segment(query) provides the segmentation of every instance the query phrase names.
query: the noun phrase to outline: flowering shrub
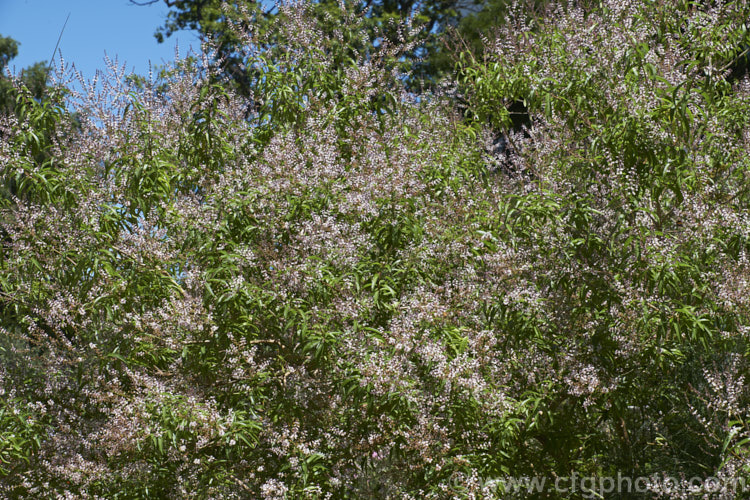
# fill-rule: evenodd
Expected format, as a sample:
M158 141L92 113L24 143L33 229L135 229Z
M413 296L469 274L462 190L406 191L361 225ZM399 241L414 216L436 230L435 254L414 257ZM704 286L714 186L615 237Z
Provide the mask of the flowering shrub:
M632 476L655 474L677 477L745 475L748 467L745 446L748 393L744 387L747 365L747 244L748 79L735 75L746 59L748 6L743 2L616 2L587 11L581 8L553 6L541 23L517 14L488 47L481 63L465 56L459 74L476 116L507 130L511 120L507 110L516 100L525 102L533 125L523 134L508 132L507 169L531 176L524 193L515 193L513 211L493 224L487 238L523 249L527 269L517 271L528 283L526 294L499 309L499 328L516 330L505 318L521 316L540 359L525 365L531 372L524 390L535 398L540 411L522 426L522 441L529 447L525 469L565 476L571 468L599 474L627 471ZM668 496L655 479L653 489Z
M652 496L667 494L662 475L741 477L747 472L747 241L746 134L750 85L729 75L747 43L745 6L607 2L593 11L559 7L543 20L528 21L520 10L478 61L464 54L456 82L473 119L463 120L448 96L407 94L392 69L402 47L390 47L357 60L339 57L304 14L305 4L290 5L274 39L287 40L288 58L270 61L249 33L243 58L256 76L251 101L222 88L211 59L178 61L165 81L135 81L113 66L107 79L67 102L22 100L17 116L3 118L0 157L4 183L0 272L0 493L18 498L481 498L493 495L479 478L530 475L652 475ZM532 126L514 132L507 109L517 100L526 102ZM507 147L496 157L484 145L502 133Z

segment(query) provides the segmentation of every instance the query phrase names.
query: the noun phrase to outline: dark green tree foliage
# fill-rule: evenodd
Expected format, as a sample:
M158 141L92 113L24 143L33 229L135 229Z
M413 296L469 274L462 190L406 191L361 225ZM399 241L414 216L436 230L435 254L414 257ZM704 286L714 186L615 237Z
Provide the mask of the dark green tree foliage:
M12 84L5 76L5 72L9 62L18 55L18 45L16 41L11 38L0 36L0 112L5 113L13 109L15 99Z
M442 35L457 28L475 49L479 47L480 33L489 33L505 8L508 0L494 0L490 2L475 2L471 0L429 0L423 3L412 0L367 0L355 2L347 7L363 18L360 28L367 33L367 41L358 40L358 34L345 36L338 41L350 51L349 57L354 57L352 50L367 54L376 51L385 43L393 44L408 41L412 46L400 61L402 70L410 73L408 80L412 88L419 88L425 81L430 86L453 66ZM239 41L228 27L228 21L250 22L256 32L266 32L270 22L280 14L273 4L244 0L228 2L221 0L163 0L170 9L165 25L158 29L155 36L161 42L179 30L186 29L196 30L204 37L210 37L217 42L219 55L224 58L226 71L241 89L248 89L249 85L236 52ZM322 0L314 3L311 12L320 23L320 27L330 35L341 30L343 13L339 2L332 0ZM136 5L155 4L160 0L130 1ZM412 31L405 31L402 22L411 19ZM283 51L283 41L275 40L282 43L278 50ZM250 14L249 19L242 11Z
M13 84L6 74L10 61L18 55L18 42L11 38L0 35L0 113L7 113L11 112L15 109L18 93ZM33 65L22 70L19 76L20 80L28 89L32 98L41 99L47 86L47 80L49 69L48 65L43 62L38 62Z
M22 70L20 74L20 78L23 83L28 89L33 97L41 100L48 87L48 77L50 69L49 65L45 62L40 61Z
M10 60L14 59L18 54L18 44L13 38L0 36L0 69L5 69Z

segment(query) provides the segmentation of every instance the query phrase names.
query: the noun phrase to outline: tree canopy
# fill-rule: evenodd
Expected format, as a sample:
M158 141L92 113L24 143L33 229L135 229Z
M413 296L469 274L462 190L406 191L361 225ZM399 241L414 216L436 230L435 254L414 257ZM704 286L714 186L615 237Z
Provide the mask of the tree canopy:
M308 14L316 17L328 43L343 44L346 49L369 53L376 51L384 43L409 45L402 55L401 70L410 74L407 81L411 88L433 85L453 67L446 45L445 32L458 30L464 43L468 43L474 49L481 49L480 34L490 35L494 26L504 23L508 0L494 0L486 2L471 0L430 0L423 2L412 0L368 0L348 3L346 9L341 10L341 2L330 0L312 1ZM229 2L221 0L164 0L164 4L170 8L165 24L157 30L155 37L161 42L179 30L190 29L216 41L219 56L224 58L224 67L241 89L249 87L241 60L237 56L237 50L242 44L228 24L239 20L250 25L255 32L266 32L270 24L280 13L274 3L245 0ZM342 17L348 13L362 17L357 33L341 34ZM130 0L134 5L159 4L160 0ZM546 2L530 2L525 8L530 12L537 6ZM283 51L282 40L278 50Z
M568 1L534 11L515 6L479 55L474 49L454 52L455 76L438 89L416 95L393 63L412 47L407 43L342 57L343 34L361 32L368 21L344 14L338 39L311 3L282 4L264 33L250 32L252 15L232 28L251 78L242 92L225 79L226 66L208 56L175 61L159 80L128 78L117 68L84 95L23 100L16 114L0 116L2 185L15 191L0 202L0 495L10 498L690 498L738 498L750 472L750 342L750 80L734 71L750 43L748 2L612 2L581 6ZM529 117L520 131L512 113L520 101Z
M18 42L9 37L4 37L0 35L0 113L7 113L11 112L15 109L17 92L14 86L5 73L11 60L15 58L18 54ZM19 75L20 82L27 87L33 97L39 99L42 97L47 86L47 80L49 68L45 62L38 62L33 65L22 70Z

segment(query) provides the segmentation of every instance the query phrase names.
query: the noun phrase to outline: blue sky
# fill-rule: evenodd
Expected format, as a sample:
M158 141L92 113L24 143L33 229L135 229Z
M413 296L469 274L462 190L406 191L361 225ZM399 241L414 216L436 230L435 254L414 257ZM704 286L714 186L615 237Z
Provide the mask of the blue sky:
M104 57L105 52L113 59L117 55L120 65L127 63L126 69L142 74L147 73L149 60L158 65L174 59L175 42L179 42L180 53L183 57L190 47L199 48L200 44L195 33L188 31L177 33L161 44L157 43L153 35L157 28L163 25L168 9L162 1L149 6L137 6L126 0L0 0L0 35L12 37L20 43L18 56L10 62L10 66L18 71L38 61L48 62L69 12L70 16L59 46L66 63L73 63L86 79L92 78L97 69L105 69ZM55 56L55 64L59 59L59 51Z

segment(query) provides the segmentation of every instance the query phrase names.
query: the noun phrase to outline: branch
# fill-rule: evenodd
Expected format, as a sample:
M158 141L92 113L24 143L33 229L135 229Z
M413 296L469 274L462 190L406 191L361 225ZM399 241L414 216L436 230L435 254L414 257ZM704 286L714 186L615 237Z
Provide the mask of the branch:
M278 340L272 339L257 339L255 340L247 341L244 343L248 345L267 344L274 344L280 347L284 347ZM206 339L204 340L197 340L185 342L185 344L191 345L204 344L208 344L214 342L214 339Z
M128 0L131 1L129 2L138 6L146 6L151 5L155 3L157 3L161 0L145 0L141 1L135 0ZM167 7L170 7L174 6L174 0L164 0Z
M246 491L251 492L252 492L252 490L246 483L235 476L234 475L230 475L231 478L241 487Z

